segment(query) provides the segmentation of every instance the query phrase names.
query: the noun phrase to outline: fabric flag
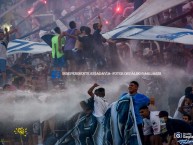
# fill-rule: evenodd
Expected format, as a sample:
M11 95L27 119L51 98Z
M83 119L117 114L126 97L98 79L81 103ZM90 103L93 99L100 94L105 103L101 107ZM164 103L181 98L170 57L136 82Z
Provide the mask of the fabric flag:
M142 145L136 121L133 103L131 95L125 94L121 96L119 100L113 103L112 102L111 108L109 108L105 114L104 127L105 134L104 137L104 145L110 145L108 144L115 145Z
M104 34L103 35L104 38L109 39L117 40L118 39L127 39L144 40L150 40L168 42L180 43L182 44L193 45L193 30L187 29L178 28L161 26L152 26L138 25L130 26L126 25L128 26L123 26L115 29L111 31Z
M50 52L51 50L51 49L46 43L40 42L26 41L28 40L15 39L17 40L14 40L10 42L9 42L7 51L7 55L15 54L20 53L28 53L37 54L41 53Z
M126 26L135 24L144 20L145 19L155 15L161 12L178 5L183 3L187 1L188 0L148 0L142 5L127 18L116 27L117 28L122 26Z
M51 47L49 48L52 48L52 39L55 35L53 34L56 32L51 32L53 33L45 31L41 30L40 30L39 35L42 40L47 44ZM54 31L54 30L53 29L53 31Z
M52 48L52 40L53 36L57 35L55 34L57 33L53 30L51 30L51 32L46 31L42 30L40 30L39 35L42 40ZM61 30L61 32L67 31L68 28L58 19L57 21L56 19L56 24Z

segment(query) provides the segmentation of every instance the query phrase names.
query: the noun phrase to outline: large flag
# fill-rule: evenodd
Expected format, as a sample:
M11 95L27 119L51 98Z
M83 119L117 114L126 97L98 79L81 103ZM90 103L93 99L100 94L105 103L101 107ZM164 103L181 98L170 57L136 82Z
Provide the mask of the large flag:
M129 145L142 145L138 129L135 115L134 108L133 104L132 97L125 93L120 97L120 99L119 100L111 104L111 106L107 111L105 114L104 125L104 145Z
M116 27L116 28L127 25L132 25L144 20L145 19L155 15L161 12L170 8L178 5L183 3L187 1L188 0L147 0L144 4L135 11L127 18Z
M183 43L181 44L193 45L193 30L187 29L178 28L161 26L150 26L138 25L130 26L126 25L115 29L111 31L104 34L102 35L107 39L111 39L115 40L120 39L127 39L146 40L151 40L168 42Z
M42 43L38 42L29 41L25 40L17 39L12 41L8 44L7 55L9 55L19 53L29 53L36 54L40 53L51 52L51 48L45 43L41 42Z

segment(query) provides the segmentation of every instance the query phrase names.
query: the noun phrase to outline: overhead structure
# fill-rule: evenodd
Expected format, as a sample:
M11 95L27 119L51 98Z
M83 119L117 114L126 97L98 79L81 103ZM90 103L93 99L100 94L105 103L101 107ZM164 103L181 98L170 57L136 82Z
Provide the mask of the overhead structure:
M21 1L11 7L6 11L4 13L0 14L0 18L1 18L11 11L15 9L27 0L21 0Z

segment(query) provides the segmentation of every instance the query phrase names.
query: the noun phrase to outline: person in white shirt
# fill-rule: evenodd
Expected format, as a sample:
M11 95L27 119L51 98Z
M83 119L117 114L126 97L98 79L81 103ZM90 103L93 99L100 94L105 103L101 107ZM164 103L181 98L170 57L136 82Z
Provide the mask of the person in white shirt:
M149 111L149 110L148 106L144 106L140 108L140 114L143 118L143 122L144 124L143 128L144 140L145 145L150 145L148 144L155 145L162 145L162 143L161 139L160 134L164 132L162 129L165 127L161 126L161 124L158 114L159 116L159 111Z
M10 31L9 32L7 28L5 28L5 34L3 29L0 29L0 72L2 75L3 83L1 84L5 85L7 79L6 72L7 55L7 49L9 41L9 35L17 31L15 30L17 29L14 29Z
M178 105L173 117L173 119L178 119L182 120L182 118L183 114L179 111L179 109L181 106L185 98L185 96L190 95L188 94L193 93L193 91L192 87L187 87L185 90L185 95L181 97L178 103Z
M94 99L94 107L93 114L97 119L98 125L96 133L95 137L96 136L95 140L97 145L103 145L104 129L103 123L104 119L104 114L105 114L107 110L109 105L105 98L105 89L103 88L98 88L97 91L96 89L94 94L93 91L96 87L100 86L99 85L95 83L88 91L88 93L90 96L90 97Z
M5 35L4 32L1 28L0 30L0 73L2 74L3 84L4 86L6 82L7 77L6 79L6 68L7 52L7 48L9 40L8 29L5 29L6 33Z

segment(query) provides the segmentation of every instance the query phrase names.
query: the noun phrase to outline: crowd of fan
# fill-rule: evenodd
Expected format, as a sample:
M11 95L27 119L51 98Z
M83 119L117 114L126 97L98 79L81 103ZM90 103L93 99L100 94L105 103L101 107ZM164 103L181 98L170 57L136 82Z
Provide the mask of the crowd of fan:
M22 37L24 35L28 34L28 33L53 22L56 20L61 18L68 14L73 13L62 20L66 26L72 20L77 22L77 26L79 27L83 25L87 25L91 26L94 21L96 21L97 15L101 14L105 23L103 30L107 31L111 29L119 23L122 19L127 17L133 10L133 3L128 3L124 1L116 1L108 0L104 2L100 0L95 1L87 0L74 1L70 0L56 0L58 1L50 0L47 1L46 5L44 5L43 0L33 0L27 1L22 3L21 6L17 6L18 9L14 9L2 17L1 18L1 25L7 24L13 27L17 27L18 31L16 38ZM2 12L4 12L7 5L11 7L20 1L14 2L2 1ZM30 38L30 40L35 41L40 40L36 39L37 35L33 34L36 36ZM121 4L121 10L117 12L115 8L120 7ZM45 16L41 16L39 17L34 15L40 15L45 13ZM50 17L46 15L46 14L50 14Z
M71 119L67 120L63 120L55 114L48 119L42 121L40 126L40 121L33 121L21 125L28 128L28 132L27 137L24 138L23 143L26 144L38 144L38 135L41 135L41 139L44 144L47 145L55 144L58 141L62 140L63 144L75 144L76 141L79 141L79 145L87 142L90 145L94 144L93 141L99 145L104 145L104 140L109 139L105 136L104 123L110 108L116 103L114 102L111 104L108 100L107 92L101 87L96 83L88 89L88 94L90 98L86 100L80 102L80 106L81 106L83 110L75 114ZM117 97L118 101L124 100L123 102L132 97L134 107L134 111L136 120L136 124L140 135L141 140L143 145L175 145L181 140L183 140L183 136L179 137L175 134L180 133L184 134L188 133L192 135L193 131L193 120L192 122L193 114L193 81L192 79L189 85L185 90L183 95L180 99L174 115L170 114L165 108L160 111L157 106L159 103L156 97L151 96L147 96L138 92L138 90L141 86L137 81L131 81L128 86L128 90L124 93ZM14 135L12 131L17 124L14 123L12 119L7 122L1 122L1 133L1 138L9 141L5 144L12 144L20 142L18 139L18 135ZM12 85L4 85L4 91L14 91L17 89L23 90L27 89L23 85L25 81L23 78L17 78ZM54 102L58 101L58 97L50 98L48 96L46 103L48 103L54 99ZM128 118L124 117L124 122L117 122L125 127L126 127L126 121ZM15 101L19 102L26 98L15 98ZM12 121L11 125L8 126L6 125ZM112 116L112 122L114 122L114 118ZM118 112L120 114L124 109ZM122 129L118 131L122 133ZM114 134L113 130L110 131ZM109 138L112 139L114 142L114 138ZM191 144L191 138L189 141Z
M81 17L77 15L77 18L72 18L74 21L69 20L69 29L62 33L59 27L54 28L54 33L55 35L52 39L52 53L50 53L35 55L24 54L20 55L19 60L17 55L9 57L7 60L7 68L4 67L6 58L0 56L1 62L1 69L3 81L3 91L28 90L39 92L49 90L50 84L49 79L51 80L54 87L58 85L61 89L65 89L65 83L70 80L80 81L84 81L84 78L74 76L70 77L63 76L61 72L82 72L86 71L90 72L95 71L110 71L135 64L143 64L149 67L157 68L161 66L173 67L177 67L185 70L188 75L192 76L193 72L193 50L191 46L181 45L173 43L163 43L151 41L139 41L138 44L137 49L133 52L129 41L117 42L104 39L101 34L102 28L102 21L99 15L99 22L93 24L92 28L85 23L89 20L78 20L76 19ZM191 130L193 114L193 106L192 108L193 100L192 91L193 83L192 86L186 88L185 95L180 100L176 111L174 117L175 118L186 121L184 123L177 120L169 119L167 111L153 112L158 111L154 103L160 99L158 98L150 98L148 103L142 105L135 110L137 115L141 115L144 119L144 124L148 132L144 132L139 128L142 141L148 141L143 144L152 145L158 145L162 142L166 142L166 129L171 137L177 132L192 133ZM100 89L94 93L91 92L99 85L95 84L89 92L89 95L94 98L96 95L100 96L93 101L101 101L105 107L103 109L102 115L104 115L107 108L106 100L99 98L104 96L104 90ZM45 121L44 127L43 141L45 141L49 133L48 128L53 119ZM174 25L185 28L191 28L191 24L188 23L186 18ZM166 126L161 133L160 121L159 117L164 118L163 122ZM7 47L7 40L5 41L3 31L1 31L1 36L4 43L2 43L5 48ZM138 88L138 83L132 82L130 88L134 87ZM91 110L83 108L84 111L89 114ZM176 140L171 138L171 142L175 145ZM97 122L102 125L101 120L97 117ZM77 27L76 22L81 26L79 30ZM15 56L17 57L17 61L13 61ZM8 35L6 31L6 39L8 39ZM154 93L149 96L156 96ZM149 102L151 106L147 107ZM88 17L92 18L92 14ZM86 16L82 17L85 18L89 18ZM140 127L141 123L137 125ZM93 115L96 115L96 111ZM37 143L37 137L35 141Z
M6 11L10 9L10 7L17 3L19 1L17 0L1 0L0 3L1 3L0 8L0 12L1 14Z

